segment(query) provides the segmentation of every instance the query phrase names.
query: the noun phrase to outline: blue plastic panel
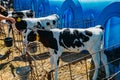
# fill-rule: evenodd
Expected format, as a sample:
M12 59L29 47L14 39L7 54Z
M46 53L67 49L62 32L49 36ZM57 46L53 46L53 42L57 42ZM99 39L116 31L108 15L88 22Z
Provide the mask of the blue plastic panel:
M110 18L106 24L108 24L104 27L106 27L105 30L106 30L105 33L105 43L106 41L105 45L106 49L107 48L114 45L117 45L117 44L120 45L120 18L118 17L114 17ZM118 46L116 46L116 47L117 47Z
M70 8L65 11L64 12L62 21L63 25L61 26L66 27L71 27L72 26L73 14L72 9Z

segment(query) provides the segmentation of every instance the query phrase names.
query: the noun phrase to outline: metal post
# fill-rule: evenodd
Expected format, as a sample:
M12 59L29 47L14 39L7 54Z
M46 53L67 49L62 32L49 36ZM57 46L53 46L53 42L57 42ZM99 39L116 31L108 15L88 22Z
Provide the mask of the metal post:
M71 80L73 80L72 77L71 65L69 64L70 76Z
M51 75L54 70L52 70L48 72L48 80L51 80Z
M89 80L88 77L88 70L87 66L86 57L85 58L85 62L86 72L87 80Z

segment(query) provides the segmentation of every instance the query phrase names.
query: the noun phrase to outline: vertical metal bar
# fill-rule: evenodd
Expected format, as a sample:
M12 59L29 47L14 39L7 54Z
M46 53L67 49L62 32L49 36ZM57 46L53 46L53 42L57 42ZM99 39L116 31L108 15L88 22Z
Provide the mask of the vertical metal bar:
M35 71L37 76L37 80L39 80L39 76L37 70L38 72L37 68L36 63L34 60L35 68L36 68Z
M89 77L88 74L88 70L87 66L86 57L85 58L85 62L86 72L87 80L89 80L88 77Z
M47 77L48 75L47 79L48 77L48 80L51 80L51 73L54 71L51 71L53 70L49 71Z
M26 62L27 60L31 69L31 75L33 79L35 80L35 77L32 76L35 76L35 74L33 70L34 70L32 67L32 63L30 55L26 52L27 56L27 58Z
M70 76L71 80L73 80L72 77L71 65L69 64Z
M16 46L15 41L15 37L13 29L11 24L10 23L10 27L12 30L12 34L13 38L14 46Z

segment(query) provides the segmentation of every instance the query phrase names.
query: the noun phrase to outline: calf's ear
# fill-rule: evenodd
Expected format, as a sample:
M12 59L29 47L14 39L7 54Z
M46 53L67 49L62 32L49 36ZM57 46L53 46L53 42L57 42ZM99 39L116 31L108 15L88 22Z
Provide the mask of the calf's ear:
M30 12L33 12L33 10L30 10Z
M17 14L12 14L12 17L15 18L17 17Z

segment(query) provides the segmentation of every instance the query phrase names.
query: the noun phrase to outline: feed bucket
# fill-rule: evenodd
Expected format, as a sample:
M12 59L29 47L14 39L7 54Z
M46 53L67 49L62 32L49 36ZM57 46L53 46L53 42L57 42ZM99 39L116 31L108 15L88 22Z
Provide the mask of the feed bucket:
M7 47L11 47L13 44L13 38L9 37L8 37L4 39L4 45Z
M23 67L18 67L16 68L16 72L18 76L20 79L21 80L28 80L28 79L31 69L29 66L21 66Z
M31 53L36 53L37 51L37 43L35 42L31 43L29 43L27 47L27 50Z

